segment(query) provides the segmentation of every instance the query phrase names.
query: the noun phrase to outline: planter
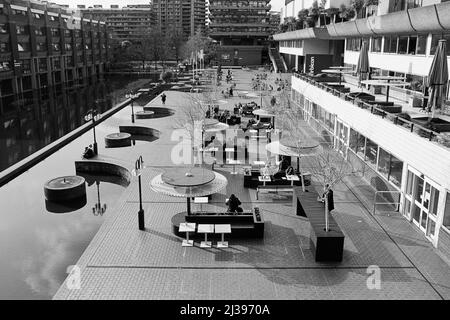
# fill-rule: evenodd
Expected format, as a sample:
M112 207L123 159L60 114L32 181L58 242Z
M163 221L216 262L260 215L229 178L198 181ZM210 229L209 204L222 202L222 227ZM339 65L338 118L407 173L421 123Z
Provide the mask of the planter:
M423 100L422 99L422 98L411 96L413 97L409 97L409 102L408 100L409 106L410 107L415 108L419 108L422 107Z

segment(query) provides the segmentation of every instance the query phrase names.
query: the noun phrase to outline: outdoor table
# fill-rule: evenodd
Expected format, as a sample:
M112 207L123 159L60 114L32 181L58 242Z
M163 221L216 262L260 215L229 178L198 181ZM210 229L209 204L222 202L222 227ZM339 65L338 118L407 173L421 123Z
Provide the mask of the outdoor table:
M258 165L263 166L265 165L265 161L260 160L262 161L254 160L253 163L254 165Z
M389 84L391 80L405 80L405 78L404 77L396 76L384 76L380 75L382 76L372 76L372 79L379 80L386 80ZM386 102L388 102L389 91L390 87L388 85L386 89L386 93L387 99L386 97Z
M202 204L204 203L208 203L208 197L194 197L194 203L199 203L200 205L200 211L202 211Z
M179 231L182 232L186 232L186 239L182 241L182 245L183 247L188 246L193 246L193 240L189 240L189 232L195 232L196 224L194 223L188 223L184 222L179 224Z
M205 248L211 248L211 242L209 241L207 241L207 234L210 233L214 233L214 225L212 224L198 224L198 230L197 228L198 233L204 233L205 235L205 241L203 241L200 243L200 247Z
M384 82L381 80L364 80L360 82L363 84L377 86L385 86L387 87L386 94L386 102L388 102L389 98L389 89L391 86L394 87L398 87L405 86L409 85L409 83L404 81L398 82L390 82L390 80L385 80L388 82Z
M266 184L266 182L270 182L271 180L271 178L270 177L258 176L258 180L261 182L263 182L264 187Z
M296 175L286 175L286 179L291 181L291 185L293 186L294 185L294 181L298 181L301 179Z
M221 235L221 241L217 243L217 248L228 248L228 242L226 241L224 241L224 234L227 233L227 234L231 233L231 225L229 224L216 224L214 225L215 233L220 233Z
M234 175L238 173L236 171L235 168L236 164L239 164L237 165L241 164L241 161L240 160L228 159L228 163L233 165L233 172L230 173Z
M342 82L342 74L348 73L352 73L351 71L347 71L334 69L325 69L320 71L325 73L332 74L339 74L339 84L343 83Z

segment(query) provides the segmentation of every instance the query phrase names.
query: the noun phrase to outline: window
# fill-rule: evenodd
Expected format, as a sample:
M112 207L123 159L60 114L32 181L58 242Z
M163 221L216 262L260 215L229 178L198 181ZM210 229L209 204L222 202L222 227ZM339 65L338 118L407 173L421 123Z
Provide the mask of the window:
M45 51L47 50L46 43L44 42L39 42L38 44L37 42L36 49L38 51Z
M19 52L26 52L30 51L29 43L27 42L20 42L22 43L18 43L17 46Z
M21 68L22 68L22 72L23 74L27 74L31 73L31 63L29 59L25 59L27 60L20 60Z
M16 32L18 35L22 35L27 34L25 26L20 25L16 25Z
M416 54L420 54L423 55L426 53L427 35L419 35L417 39L417 45Z
M17 15L23 15L23 16L27 15L27 11L19 10L13 10L15 9L11 10L12 14Z
M382 37L375 37L371 39L373 40L372 41L371 52L381 52Z
M408 54L414 55L415 53L416 55L417 40L417 36L410 36L409 39L408 50Z
M398 39L398 49L397 53L400 54L406 54L408 49L408 36L400 36Z
M5 24L0 24L0 34L4 34L8 33L7 25Z
M403 162L399 160L395 157L383 149L379 147L379 152L378 167L377 169L380 174L395 185L400 188L401 184L402 173L403 167ZM407 188L408 190L408 185Z
M52 47L54 51L60 51L60 44L58 43L52 43Z
M6 61L2 61L4 62L0 62L0 72L2 72L11 71L11 67L10 62Z
M65 29L64 32L65 37L71 37L72 35L72 31L67 29Z
M41 15L37 13L34 13L33 15L35 19L41 19Z
M40 36L45 35L45 28L41 28L37 27L35 30L35 35Z
M1 42L0 45L0 52L3 53L8 52L10 51L9 42Z
M450 41L450 33L446 34L432 34L432 37L430 54L434 55L436 51L437 46L440 39L444 39L447 40L447 45ZM450 55L450 50L447 50L447 55ZM448 48L448 45L447 46Z
M368 164L376 165L377 161L378 147L378 145L369 139L368 138L366 142L365 159L370 163Z
M60 33L59 29L57 28L51 28L51 33L53 37L59 37Z
M446 196L446 200L444 212L443 225L448 228L450 229L450 192L447 192Z
M397 51L397 37L389 36L391 37L386 36L384 40L384 53L396 53Z
M65 50L70 51L72 50L72 45L68 43L65 43Z

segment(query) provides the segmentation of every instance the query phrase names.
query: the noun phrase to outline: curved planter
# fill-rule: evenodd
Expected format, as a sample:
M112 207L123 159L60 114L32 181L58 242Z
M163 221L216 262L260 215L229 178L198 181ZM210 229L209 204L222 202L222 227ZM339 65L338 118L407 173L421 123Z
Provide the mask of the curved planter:
M122 132L131 134L133 136L146 136L159 138L160 136L160 131L149 127L139 126L119 126L119 131Z
M407 32L414 33L415 31L413 28L409 19L408 11L400 11L378 16L373 16L368 19L367 20L370 26L374 33L379 34L388 34L409 33Z
M449 20L450 14L450 2L444 2L446 3L436 4L435 6L440 23L442 26L444 28L448 30L450 29L450 18Z
M105 147L108 148L113 148L131 146L131 134L127 133L119 132L121 133L116 133L110 134L105 137Z
M136 119L149 119L154 117L154 112L152 111L147 111L143 110L145 111L137 111L135 114Z
M415 29L419 32L424 32L442 29L437 14L436 7L433 5L427 6L418 8L410 9L408 11L412 26ZM447 13L450 14L450 12ZM448 15L447 18L448 20Z
M127 187L131 181L132 176L130 171L124 167L113 163L103 161L91 160L85 160L83 161L75 161L75 167L77 174L82 174L110 176L117 176L121 178L124 186L124 183Z
M60 202L69 201L80 198L86 197L86 192L85 179L80 176L64 176L52 179L48 181L44 184L44 192L46 200L56 202Z

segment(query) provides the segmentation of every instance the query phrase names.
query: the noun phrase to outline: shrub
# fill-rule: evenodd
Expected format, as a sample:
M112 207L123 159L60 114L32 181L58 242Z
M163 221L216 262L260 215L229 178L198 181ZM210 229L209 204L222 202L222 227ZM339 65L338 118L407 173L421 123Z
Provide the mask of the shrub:
M173 73L170 71L166 71L168 72L161 73L160 79L162 80L166 83L170 82L171 81L173 77Z

